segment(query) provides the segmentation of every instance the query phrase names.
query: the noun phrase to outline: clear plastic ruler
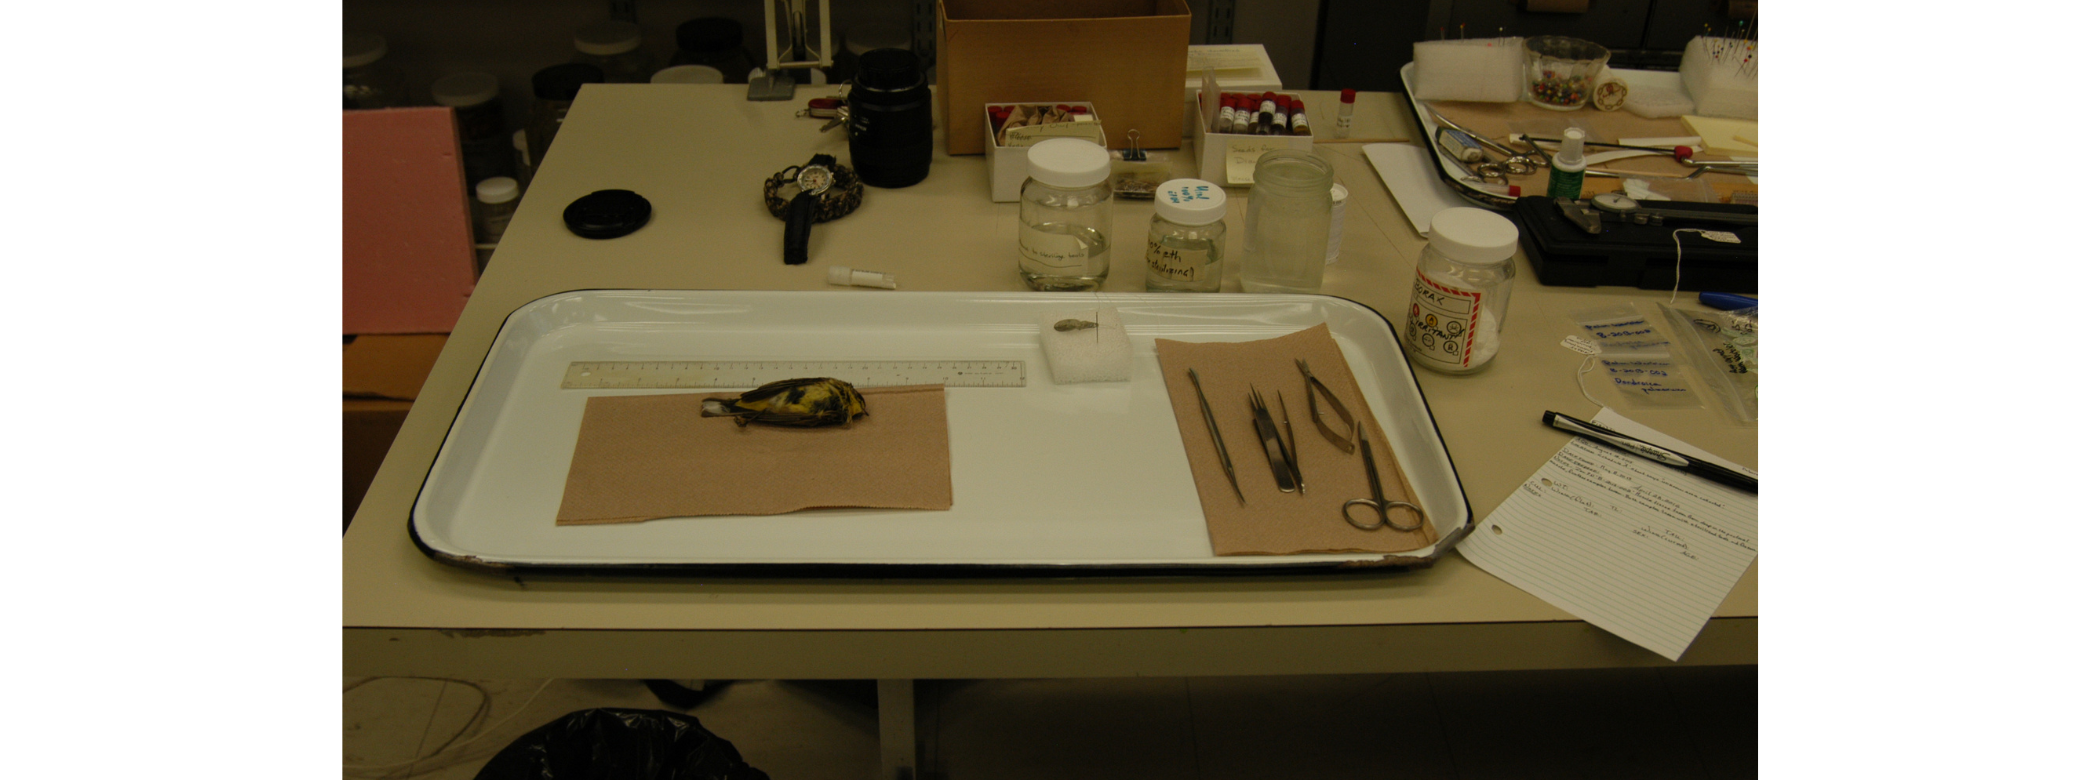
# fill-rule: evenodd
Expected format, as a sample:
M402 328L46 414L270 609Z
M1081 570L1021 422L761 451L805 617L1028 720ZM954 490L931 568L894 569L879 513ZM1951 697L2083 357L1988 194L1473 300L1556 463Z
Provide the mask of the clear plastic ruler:
M1022 387L1026 385L1024 360L800 360L796 361L595 361L570 363L560 386L565 389L669 388L753 388L776 380L812 377L831 377L862 387L944 384L949 387Z

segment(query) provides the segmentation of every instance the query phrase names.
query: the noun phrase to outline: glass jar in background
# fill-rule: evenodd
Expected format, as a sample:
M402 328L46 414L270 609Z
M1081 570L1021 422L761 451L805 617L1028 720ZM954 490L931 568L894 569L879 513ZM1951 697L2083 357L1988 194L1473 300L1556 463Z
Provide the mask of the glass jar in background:
M631 22L610 20L592 24L577 31L574 37L574 45L577 52L574 62L593 65L602 71L605 83L646 83L655 70L652 58L642 48L642 34L639 26Z
M675 33L678 48L670 60L671 65L701 65L713 68L720 72L725 83L741 84L748 83L750 72L759 67L757 60L744 48L741 27L736 20L718 17L703 17L686 21L677 27Z
M1222 281L1222 258L1221 243L1227 230L1222 220L1227 209L1227 196L1221 188L1199 179L1171 179L1159 185L1154 194L1155 214L1151 219L1146 251L1146 290L1153 292L1219 292Z
M913 186L928 177L933 146L932 96L918 57L907 49L879 49L868 52L858 60L859 68L847 95L849 149L854 170L867 185L888 188Z
M406 101L406 81L402 73L384 60L388 50L385 38L379 35L363 34L345 34L344 39L344 65L343 69L344 109L370 109L402 106Z
M1610 55L1609 49L1597 43L1563 36L1535 36L1524 40L1523 52L1526 75L1525 99L1533 105L1560 111L1575 111L1587 107Z
M1042 291L1090 291L1099 289L1109 270L1113 196L1107 181L1110 170L1110 155L1104 147L1083 138L1050 138L1031 146L1028 153L1029 178L1022 184L1019 207L1020 227L1020 274L1031 289Z
M1431 221L1428 243L1419 258L1402 343L1416 364L1449 374L1469 374L1482 370L1499 351L1499 334L1506 316L1514 275L1513 259L1519 236L1517 228L1506 218L1481 208L1450 208L1437 213Z
M584 63L565 63L544 68L534 74L532 80L535 98L531 108L527 130L529 158L535 167L541 165L572 103L583 85L604 82L603 72L596 66Z
M1319 293L1323 282L1327 244L1331 227L1333 167L1313 152L1277 148L1265 153L1256 161L1248 203L1240 276L1244 292Z
M710 66L696 65L672 65L657 71L650 79L651 84L718 84L725 83L725 76L718 70Z
M514 168L510 134L505 131L503 107L500 98L500 85L496 75L480 72L462 72L439 78L431 87L433 100L438 106L453 107L466 181L471 185L493 177L513 175Z

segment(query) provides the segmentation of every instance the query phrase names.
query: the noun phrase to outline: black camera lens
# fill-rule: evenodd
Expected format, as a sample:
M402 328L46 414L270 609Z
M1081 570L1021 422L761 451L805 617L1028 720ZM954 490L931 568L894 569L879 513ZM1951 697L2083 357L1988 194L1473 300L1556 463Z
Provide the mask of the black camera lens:
M906 49L871 49L860 57L859 69L847 97L849 114L849 148L855 173L868 185L889 188L906 187L920 182L928 175L933 142L930 93L917 55Z

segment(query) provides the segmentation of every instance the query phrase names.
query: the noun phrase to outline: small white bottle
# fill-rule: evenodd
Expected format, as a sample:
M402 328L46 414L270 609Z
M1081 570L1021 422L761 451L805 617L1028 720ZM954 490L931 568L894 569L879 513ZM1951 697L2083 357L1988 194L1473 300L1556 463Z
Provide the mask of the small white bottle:
M520 191L515 178L498 176L482 180L475 186L477 239L480 243L493 244L499 242L515 212Z
M1152 292L1219 292L1222 281L1222 241L1227 230L1222 221L1227 209L1227 196L1222 188L1200 179L1170 179L1155 190L1155 214L1150 223L1146 253L1146 290Z
M1419 257L1402 343L1415 364L1452 375L1480 372L1499 350L1499 334L1506 315L1513 278L1518 229L1506 218L1482 208L1451 208L1432 216L1428 244Z
M1584 149L1585 131L1571 126L1565 130L1560 148L1552 160L1552 169L1549 175L1547 195L1553 198L1580 199L1586 172L1586 161Z
M475 200L472 205L473 224L476 241L475 254L477 275L485 272L494 250L515 213L520 194L517 182L514 178L498 176L485 179L475 185Z

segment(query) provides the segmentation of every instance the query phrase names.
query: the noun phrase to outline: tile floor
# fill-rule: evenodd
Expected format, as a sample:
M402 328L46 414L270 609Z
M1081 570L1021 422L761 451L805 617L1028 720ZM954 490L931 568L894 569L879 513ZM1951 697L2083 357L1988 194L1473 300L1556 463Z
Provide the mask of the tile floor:
M1066 778L1144 778L1148 780L1276 780L1350 778L1496 779L1500 778L1727 779L1757 776L1757 670L1754 666L1559 671L1269 677L921 681L918 685L921 777L930 780ZM638 680L440 680L355 677L344 681L343 744L346 778L471 779L490 756L520 735L576 709L606 706L666 709ZM741 681L687 713L734 744L749 763L778 780L871 780L878 758L873 682L861 681ZM471 733L492 723L488 736L418 761L465 729Z

